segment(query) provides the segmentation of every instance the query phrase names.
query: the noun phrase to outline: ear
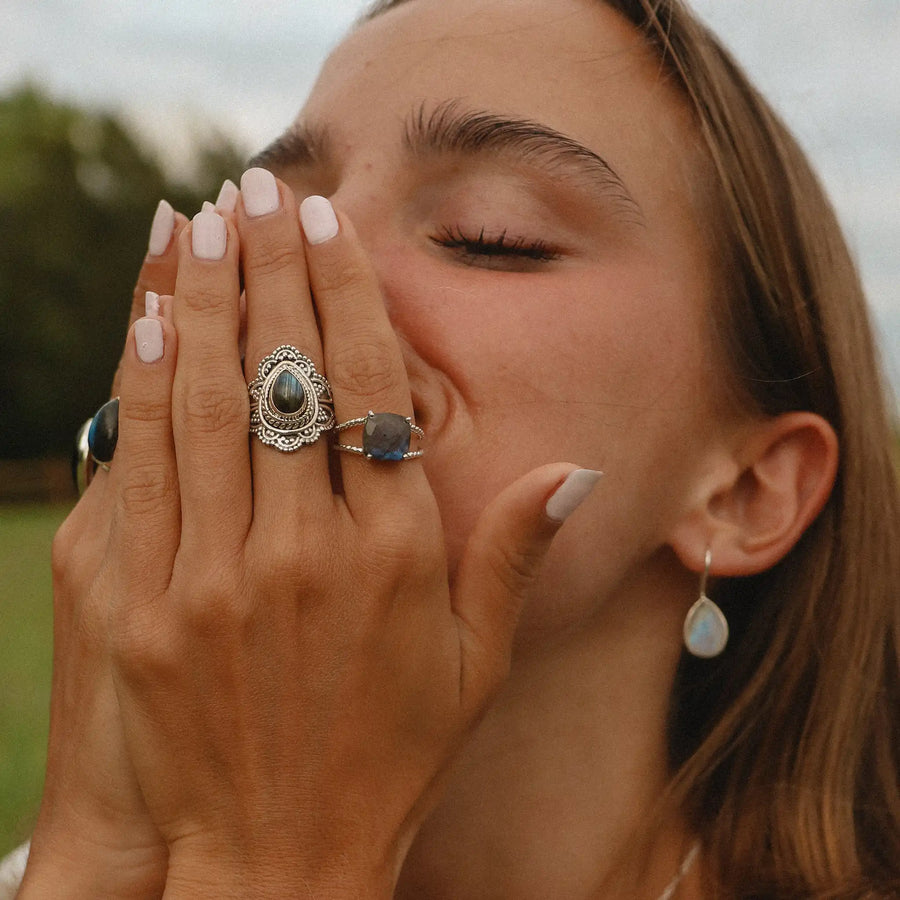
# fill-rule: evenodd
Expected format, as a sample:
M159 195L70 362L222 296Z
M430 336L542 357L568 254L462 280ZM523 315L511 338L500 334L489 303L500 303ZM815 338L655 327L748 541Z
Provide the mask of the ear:
M712 551L712 573L721 576L752 575L772 567L790 551L824 506L833 486L838 464L838 441L830 424L820 416L810 412L793 412L753 423L741 432L732 449L715 451L721 458L706 470L705 478L684 517L675 526L669 542L685 566L693 571L702 571L707 547Z

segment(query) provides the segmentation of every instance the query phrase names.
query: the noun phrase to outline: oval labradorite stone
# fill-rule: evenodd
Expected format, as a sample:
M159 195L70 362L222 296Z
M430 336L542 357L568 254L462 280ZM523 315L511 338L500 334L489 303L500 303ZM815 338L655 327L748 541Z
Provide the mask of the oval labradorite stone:
M109 463L113 458L116 446L118 434L118 422L119 398L114 398L103 405L95 415L91 423L88 434L88 443L91 454L95 461L102 463Z
M363 452L369 458L381 460L401 460L409 449L411 434L410 423L401 415L389 413L370 414L366 419L363 430Z
M285 415L292 415L300 411L304 405L306 394L303 384L291 371L285 369L280 372L275 379L271 389L271 402L277 411Z

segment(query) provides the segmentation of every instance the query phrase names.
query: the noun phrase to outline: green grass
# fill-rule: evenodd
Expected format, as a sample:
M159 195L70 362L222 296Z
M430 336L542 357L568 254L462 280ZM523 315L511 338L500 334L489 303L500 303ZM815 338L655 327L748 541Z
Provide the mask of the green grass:
M53 534L68 512L68 506L0 506L0 856L27 837L33 825L41 794L48 723L52 646L52 606L50 560L50 546Z

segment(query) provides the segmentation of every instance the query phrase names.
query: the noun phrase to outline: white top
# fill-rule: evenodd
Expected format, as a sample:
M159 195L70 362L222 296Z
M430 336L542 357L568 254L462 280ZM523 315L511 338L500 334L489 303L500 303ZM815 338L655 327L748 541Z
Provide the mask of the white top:
M29 842L26 843L17 848L0 861L0 900L13 900L21 884L27 862L29 850Z

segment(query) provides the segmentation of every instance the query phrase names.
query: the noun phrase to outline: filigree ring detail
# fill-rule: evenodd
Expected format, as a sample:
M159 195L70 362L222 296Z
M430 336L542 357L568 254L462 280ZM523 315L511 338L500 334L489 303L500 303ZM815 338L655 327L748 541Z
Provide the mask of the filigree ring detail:
M312 361L292 345L281 345L259 362L257 377L248 385L251 406L250 431L263 443L284 452L292 452L305 445L314 443L324 433L334 428L335 422L332 390L326 378L317 371Z

